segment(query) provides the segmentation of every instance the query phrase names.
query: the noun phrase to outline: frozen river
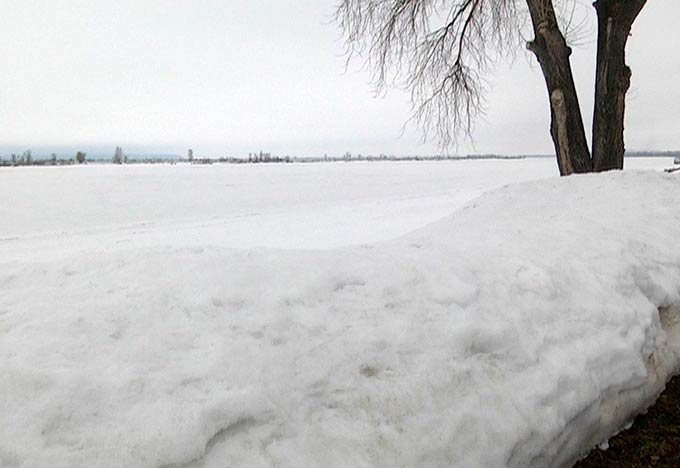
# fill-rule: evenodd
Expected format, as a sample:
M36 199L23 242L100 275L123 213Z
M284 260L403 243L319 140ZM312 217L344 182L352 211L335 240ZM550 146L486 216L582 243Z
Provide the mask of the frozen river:
M679 187L675 174L625 172L560 179L550 158L507 161L411 162L193 166L186 165L7 168L0 175L0 467L103 468L348 467L409 467L568 466L580 455L604 441L648 407L680 364L680 259L675 242L680 236ZM670 160L631 159L628 167L658 169L670 165Z
M185 246L210 244L224 247L327 248L372 242L396 237L439 219L485 191L511 183L558 176L555 160L543 159L455 161L233 165L192 166L184 164L170 165L39 167L6 168L0 171L0 255L7 259L36 255L52 256L90 248L162 245ZM627 159L627 169L659 169L672 165L671 158Z

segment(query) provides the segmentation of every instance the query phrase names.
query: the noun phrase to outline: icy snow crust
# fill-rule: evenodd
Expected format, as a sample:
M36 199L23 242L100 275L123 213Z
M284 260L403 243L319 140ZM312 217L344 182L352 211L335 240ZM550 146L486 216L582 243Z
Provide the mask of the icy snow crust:
M680 177L655 173L617 173L528 182L489 192L436 223L393 241L322 251L163 246L126 248L125 244L45 259L13 259L0 262L0 467L441 467L564 466L614 433L655 400L670 375L680 370L680 316Z

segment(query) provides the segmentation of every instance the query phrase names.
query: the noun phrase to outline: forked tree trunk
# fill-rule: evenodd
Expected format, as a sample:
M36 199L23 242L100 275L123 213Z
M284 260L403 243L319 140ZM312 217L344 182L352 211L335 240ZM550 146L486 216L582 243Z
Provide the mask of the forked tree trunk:
M558 164L561 175L576 173L592 172L593 168L570 64L571 49L567 46L566 41L558 26L552 0L526 0L531 17L535 39L526 45L537 57L545 79L549 95L551 112L551 134L556 152Z
M625 48L632 25L647 0L598 0L594 2L598 18L598 34L594 116L593 121L593 164L595 172L616 169L623 169L625 148L624 143L624 129L625 97L630 85L631 69L625 64Z

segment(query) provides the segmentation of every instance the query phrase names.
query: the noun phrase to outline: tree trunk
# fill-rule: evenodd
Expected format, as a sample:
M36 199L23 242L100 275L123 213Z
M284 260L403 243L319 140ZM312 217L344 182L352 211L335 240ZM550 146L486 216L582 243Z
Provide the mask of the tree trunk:
M604 171L623 168L625 148L624 143L624 129L625 97L630 85L631 71L625 62L625 48L632 25L647 0L598 0L594 2L598 18L598 34L594 116L593 121L593 165L595 171Z
M560 174L565 175L576 173L592 172L593 168L570 64L571 49L567 46L566 41L558 26L552 0L526 0L531 17L535 39L527 44L527 48L535 54L541 67L546 83L550 101L551 113L551 135L555 148Z

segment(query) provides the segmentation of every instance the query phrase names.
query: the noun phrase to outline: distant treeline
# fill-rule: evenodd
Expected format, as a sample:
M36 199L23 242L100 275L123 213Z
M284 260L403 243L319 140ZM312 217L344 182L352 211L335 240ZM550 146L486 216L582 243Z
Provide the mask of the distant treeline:
M79 151L72 157L65 158L53 153L48 157L33 157L31 150L26 150L20 155L12 154L8 157L0 157L0 167L17 166L64 166L82 164L166 164L187 163L199 165L207 165L216 163L231 164L289 163L349 162L354 161L447 161L474 160L514 160L532 158L548 157L548 155L503 155L499 154L451 155L367 155L346 153L340 158L325 156L298 157L294 156L279 156L264 152L251 153L246 157L194 157L193 150L189 150L186 158L181 158L175 155L131 156L125 155L121 147L116 147L112 159L106 159L98 155L93 159L88 159L86 152ZM629 157L680 157L680 151L636 151L625 153Z
M673 151L627 151L624 156L635 157L680 157L680 150Z
M416 155L407 155L403 156L382 154L380 155L367 155L346 153L340 158L327 157L328 155L307 157L287 156L282 157L273 155L269 153L260 152L258 153L250 153L247 158L241 157L197 158L191 157L180 161L196 164L208 164L219 163L238 164L261 163L306 163L362 161L432 161L455 160L471 160L494 159L510 160L525 159L527 156L514 156L491 154L458 156L460 155L434 155L430 156Z
M23 159L19 159L13 160L9 158L0 157L0 167L29 166L67 166L85 164L111 164L112 160L100 159L79 161L75 158L71 158L67 159L63 158L37 158L29 160ZM179 159L158 158L154 157L148 158L131 158L127 157L123 162L112 162L115 164L175 164L179 162Z
M26 150L20 155L12 153L8 158L0 156L0 166L64 166L82 164L103 164L107 163L122 164L151 164L168 163L173 164L179 161L179 157L174 155L166 156L129 156L124 153L121 147L117 147L111 159L105 159L100 156L98 156L93 159L88 159L87 153L78 150L73 157L65 158L53 153L48 157L34 157L30 149Z
M86 153L78 152L74 157L66 159L54 154L47 158L32 158L30 152L21 156L13 155L9 158L0 157L0 166L63 166L81 164L103 164L107 163L122 164L174 164L180 162L202 165L207 165L216 163L237 164L282 163L303 163L365 161L428 161L461 160L500 159L507 160L524 159L526 156L510 156L493 154L460 156L450 155L435 155L431 156L413 155L400 156L382 154L378 156L346 153L340 158L333 158L326 155L317 157L278 156L262 152L252 153L247 157L223 157L195 158L191 152L188 158L184 159L161 157L130 157L123 154L121 148L116 148L114 155L110 160L102 159L87 159Z

